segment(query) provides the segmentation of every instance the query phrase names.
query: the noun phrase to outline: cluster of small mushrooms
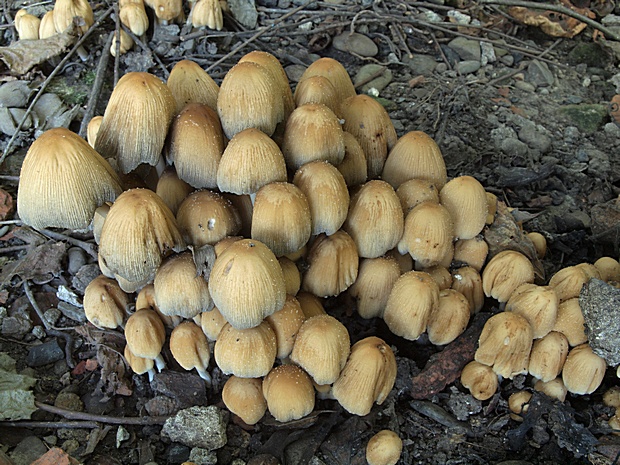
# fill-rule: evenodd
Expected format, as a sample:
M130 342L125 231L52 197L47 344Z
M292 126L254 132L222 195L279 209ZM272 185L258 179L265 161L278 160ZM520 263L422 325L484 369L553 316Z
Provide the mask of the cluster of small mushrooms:
M321 58L307 68L293 93L281 64L269 53L254 51L241 58L218 86L198 64L185 60L175 64L166 83L148 73L131 72L122 77L113 91L104 114L89 122L88 143L67 129L50 129L32 144L22 165L17 208L21 220L32 227L93 228L102 274L85 289L84 310L91 323L102 328L124 327L127 344L125 357L135 372L152 374L167 364L161 352L166 342L178 364L210 381L211 357L228 378L221 393L225 405L249 425L257 423L267 411L283 423L310 414L317 395L335 399L351 414L366 415L390 393L396 378L396 359L389 345L374 335L352 343L346 327L323 309L322 299L349 292L361 318L382 318L394 334L412 342L424 334L432 344L447 345L465 330L472 315L482 309L486 295L506 307L486 322L474 360L463 371L462 382L477 399L488 399L498 388L499 379L529 372L546 393L590 393L598 386L607 365L588 346L577 295L589 277L620 281L620 264L611 258L560 270L546 286L535 284L533 263L521 252L506 249L487 260L488 246L480 232L493 221L498 200L470 175L449 179L439 146L424 132L412 131L399 138L386 111L373 97L358 95L343 65L330 58ZM531 233L534 242L544 255L544 237Z

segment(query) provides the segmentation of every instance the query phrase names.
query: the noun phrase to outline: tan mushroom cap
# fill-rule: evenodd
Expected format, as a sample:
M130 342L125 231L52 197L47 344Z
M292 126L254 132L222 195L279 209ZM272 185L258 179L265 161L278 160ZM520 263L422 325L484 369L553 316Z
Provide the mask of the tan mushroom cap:
M302 278L302 290L310 292L320 297L336 296L350 287L358 277L359 258L356 246L352 238L344 230L340 230L329 236L322 234L317 237L312 244L307 257L308 266Z
M157 18L160 23L165 24L175 21L182 21L184 18L183 6L181 0L144 0L145 4L151 7L154 11Z
M145 358L134 355L130 350L128 345L125 345L123 356L131 369L135 374L140 375L147 373L150 381L154 378L155 370L155 363L153 359Z
M427 328L431 313L436 310L439 304L439 288L431 276L424 272L416 271L409 271L401 275L395 283L389 295L383 317L389 329L395 334L409 340L416 340Z
M322 76L328 79L332 84L336 90L337 97L342 100L356 95L355 88L348 73L342 64L333 58L327 57L322 57L313 62L304 72L300 79L300 83L313 76Z
M228 322L222 329L215 343L214 352L214 358L219 368L224 373L246 378L255 378L266 376L272 368L276 358L277 350L277 343L274 331L267 322L263 321L256 327L245 329L236 329Z
M207 371L210 358L210 350L207 339L200 326L191 321L184 321L174 328L171 333L169 342L170 350L175 360L186 370L191 370L195 368L201 378L210 383L212 378Z
M142 163L156 165L159 161L169 127L176 112L176 104L169 87L156 76L143 72L131 72L124 75L118 82L109 99L94 148L106 158L115 158L121 171L128 174Z
M460 239L455 242L454 247L454 251L453 262L460 263L470 266L480 272L486 261L489 248L487 243L482 236L477 236L470 239Z
M220 31L223 27L223 12L219 0L198 0L193 5L191 13L191 21L193 27L198 28L206 26L211 29Z
M39 39L46 39L55 35L56 33L55 27L53 19L53 10L49 10L42 16L39 28Z
M110 53L113 57L117 57L117 48L119 55L123 55L133 48L134 44L133 38L123 29L119 29L119 33L115 32L113 38L110 48Z
M338 96L336 89L330 80L326 76L317 75L308 77L299 82L293 95L296 106L300 106L309 103L318 103L323 104L330 108L335 114L339 116L340 108L339 104L341 99Z
M505 310L517 313L525 317L533 328L533 334L535 339L543 337L551 331L554 327L556 320L559 303L555 289L549 286L541 286L530 283L525 283L518 287L511 295L506 304Z
M259 241L251 239L243 239L233 243L220 254L216 259L211 272L209 282L209 290L214 303L230 324L238 329L245 329L259 325L264 318L283 307L286 299L286 288L282 270L275 256L267 246Z
M620 386L615 385L606 390L603 394L602 400L605 406L616 408L620 408Z
M529 407L529 403L532 397L532 393L528 391L522 390L513 393L509 396L508 401L508 405L511 412L510 416L513 420L518 421L523 421L523 415L528 411Z
M41 20L37 16L30 14L24 9L21 9L16 12L14 19L14 24L18 34L19 40L35 40L39 39L39 32Z
M263 66L253 62L246 61L238 63L227 72L220 86L217 103L217 108L223 129L228 139L232 139L237 133L249 128L255 128L270 136L274 134L277 124L285 119L283 99L271 72Z
M585 320L580 306L578 296L564 301L559 304L555 323L553 327L553 331L557 331L565 335L570 346L573 347L584 343L588 340L585 331Z
M203 312L210 310L213 306L213 302L210 296L207 282L198 271L192 255L189 251L179 254L173 255L165 259L157 271L154 280L154 295L160 312L168 316L178 316L189 319L193 318Z
M544 235L538 232L530 232L526 235L532 242L536 251L537 257L540 259L544 258L547 248L547 243L546 239Z
M227 380L222 389L222 399L228 410L238 416L248 425L254 425L263 417L267 409L267 402L264 397L262 390L262 379L258 378L241 378L233 375Z
M289 356L293 348L299 330L306 318L297 299L291 295L287 295L283 308L266 317L266 321L270 324L276 336L277 346L277 358L284 359Z
M170 209L172 213L176 215L178 208L182 202L194 189L187 183L179 178L173 166L169 166L160 175L156 188L156 193Z
M55 128L45 132L31 144L22 164L17 199L17 211L22 222L36 229L55 227L74 229L86 229L92 221L96 209L108 201L114 201L122 191L120 180L108 162L99 155L89 144L76 134L65 128Z
M429 201L432 202L439 203L439 191L433 182L425 179L418 179L414 178L400 184L396 190L397 196L398 196L405 215L406 216L409 211L421 203Z
M585 269L575 266L569 266L561 269L552 275L549 281L549 286L554 287L557 293L560 302L577 297L578 297L583 286L588 282L589 278Z
M342 407L350 413L362 416L367 415L375 402L380 405L384 402L394 385L397 370L396 359L390 347L380 338L372 336L362 339L353 345L347 362L340 376L333 385L332 394Z
M492 366L494 371L505 378L511 379L516 375L527 372L529 361L529 357L533 339L533 331L526 318L512 312L500 312L487 320L479 338L479 345L475 355L475 360L488 366Z
M220 160L217 173L217 186L223 192L228 192L236 194L254 194L263 186L272 182L283 182L287 180L286 166L283 154L277 144L266 134L258 129L250 128L238 132L229 142Z
M348 187L354 187L366 182L368 177L366 157L362 147L357 140L351 133L344 131L343 133L345 148L345 154L343 159L339 164L335 165L342 175Z
M348 215L343 227L351 236L357 245L359 257L375 258L383 255L397 245L403 235L404 227L404 217L400 202L393 188L383 180L371 180L363 185L351 198Z
M226 324L227 322L223 315L219 311L216 306L211 310L201 313L200 317L200 321L202 330L207 337L208 341L216 341L222 329Z
M450 271L447 267L441 265L438 265L422 270L427 273L434 279L438 286L440 291L446 289L450 289L453 281L452 275ZM471 304L468 305L471 307ZM468 301L469 304L469 298Z
M286 182L273 182L261 187L256 194L252 216L251 237L260 241L267 245L278 258L297 251L306 245L312 233L312 225L311 210L306 196L303 191L293 184Z
M427 180L433 182L439 191L447 181L447 172L444 160L440 150L435 141L423 131L410 131L399 138L389 153L383 167L382 178L396 189L404 182L414 178Z
M344 119L343 130L351 133L359 142L366 156L368 177L375 178L381 175L388 153L396 144L397 136L394 126L386 110L376 99L364 94L359 94L343 100L340 107L340 116Z
M554 379L546 382L545 381L538 379L534 385L534 389L545 394L550 398L559 400L560 402L564 402L564 401L568 392L560 376Z
M113 329L124 325L124 321L127 315L127 310L130 302L129 297L120 287L116 281L103 275L100 275L91 281L86 288L84 292L83 305L86 318L94 325L99 328L106 328Z
M399 436L394 432L386 429L380 431L370 438L366 447L366 460L369 465L395 465L400 458L402 451L403 443Z
M305 317L307 319L317 315L321 315L326 313L326 312L323 306L321 298L315 295L310 292L304 291L300 291L296 296L296 298L300 304Z
M263 394L266 400L269 411L277 421L286 422L302 418L311 413L314 408L315 402L315 394L313 385L311 380L307 373L298 366L288 364L278 366L272 369L263 381Z
M441 204L444 205L449 212L454 222L454 231L456 239L472 239L480 233L485 225L488 209L485 189L479 181L471 176L459 176L446 183L441 189L439 194Z
M598 269L601 276L601 280L608 282L611 281L616 282L620 281L620 262L612 257L601 257L594 262L594 266Z
M57 0L54 4L54 9L53 20L56 32L59 33L64 32L72 23L74 17L80 17L83 21L79 27L81 33L85 33L94 22L94 16L93 11L88 0Z
M152 281L164 257L173 251L181 251L185 245L171 211L155 193L146 189L130 189L119 196L110 209L106 217L101 233L99 249L99 262L108 272L107 277L115 277L125 292L133 292Z
M358 275L357 279L348 290L349 294L356 300L356 308L359 315L363 318L368 319L376 317L382 317L390 292L396 281L401 274L400 268L395 258L391 256L373 258L364 258L360 260Z
M318 385L332 384L339 376L347 360L350 350L350 341L349 334L345 326L332 316L326 314L312 317L305 320L299 329L290 356L290 360L302 367Z
M474 398L482 401L487 400L495 394L499 385L498 375L493 370L490 366L485 365L473 360L466 365L462 370L460 380L462 385L469 390L471 394Z
M571 349L567 357L562 370L562 379L568 391L574 394L590 394L596 390L602 383L607 367L605 360L601 357L594 353L589 344L585 343Z
M139 37L143 36L149 28L149 21L143 2L131 2L123 5L119 10L119 16L121 23L131 30L132 33Z
M521 285L525 283L533 283L535 275L533 266L529 259L523 254L519 252L511 250L504 250L491 258L485 267L482 273L483 290L487 297L492 297L500 302L506 302L514 290Z
M544 382L548 382L556 378L560 373L565 362L569 349L568 341L563 334L555 331L551 331L543 337L534 341L531 351L528 368L528 372L536 378Z
M216 112L207 105L196 103L190 103L185 106L173 120L169 131L167 157L169 163L174 164L178 177L195 188L216 188L218 167L225 148L224 135Z
M155 310L149 309L139 309L128 318L125 327L125 337L130 351L137 356L154 360L159 370L163 369L165 363L161 355L161 351L165 342L166 336L164 324Z
M177 113L181 111L188 103L197 103L206 105L217 112L217 98L219 91L219 87L213 79L196 63L190 60L181 60L175 64L171 70L167 80L167 84L171 91L176 103Z
M446 289L439 292L439 300L437 308L431 311L427 326L427 331L430 342L436 345L446 345L453 341L464 332L469 322L471 313L468 300L464 295L453 289Z
M300 271L295 262L288 258L284 256L277 259L282 269L286 287L286 294L293 296L297 295L301 286L301 275Z
M478 271L474 268L469 266L464 266L456 269L452 271L452 281L451 288L452 288L460 292L469 300L471 313L476 313L480 311L484 305L485 298L482 283L482 279Z

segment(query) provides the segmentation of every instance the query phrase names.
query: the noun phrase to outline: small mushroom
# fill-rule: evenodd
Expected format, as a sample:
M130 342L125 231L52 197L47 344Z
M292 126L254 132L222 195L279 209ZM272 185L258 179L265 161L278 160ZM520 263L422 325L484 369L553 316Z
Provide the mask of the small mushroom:
M605 360L594 352L589 344L585 343L571 349L567 357L562 370L562 379L568 391L579 395L590 394L596 390L602 383L607 367Z
M554 379L546 382L542 380L538 379L534 385L534 389L545 394L549 397L553 399L559 400L560 402L564 402L568 391L567 391L566 387L563 382L561 376Z
M335 165L338 170L343 176L348 187L355 187L366 182L368 177L367 172L367 167L366 156L360 144L351 133L345 131L343 132L345 151L344 157L340 163Z
M565 335L571 347L577 346L588 341L585 331L585 321L578 297L574 297L560 303L558 307L555 324L552 329Z
M336 88L328 78L320 75L316 75L304 79L298 83L295 90L294 97L295 105L298 106L309 103L317 103L325 105L331 109L336 115L340 116L340 109L339 105L340 99L337 94Z
M528 368L528 372L536 378L544 382L548 382L556 378L560 373L565 362L569 349L568 341L563 334L555 331L551 331L543 337L534 341L531 351Z
M528 391L523 390L512 393L509 397L508 400L508 405L511 412L510 416L513 420L518 421L523 421L523 415L528 411L529 407L529 403L532 397L532 393Z
M39 39L39 32L41 20L38 17L28 13L26 9L19 9L14 16L14 24L18 34L19 40L35 40Z
M370 438L366 447L366 460L369 465L395 465L400 458L402 452L403 444L401 439L395 432L386 429L380 431Z
M454 251L453 262L460 263L472 267L479 272L482 270L487 257L489 248L487 243L482 236L477 236L470 239L460 239L455 242L454 247Z
M488 297L492 297L501 303L507 301L514 290L522 284L534 282L534 268L531 262L526 256L519 252L511 250L505 250L495 255L487 264L482 273L482 280L484 293Z
M210 358L210 351L207 339L200 326L191 321L185 321L174 328L170 336L170 350L175 360L186 370L191 370L195 368L201 378L210 384L211 382L211 377L207 371Z
M156 193L170 209L175 216L177 214L178 208L182 202L194 189L187 183L179 178L174 167L169 165L162 173L159 178L156 188Z
M277 421L286 422L302 418L308 415L314 409L315 401L314 387L310 378L306 372L298 366L288 364L278 366L272 369L263 381L263 394L267 402L267 406L269 411Z
M165 342L166 336L164 325L162 321L155 310L149 309L140 309L131 315L127 320L124 331L127 344L131 353L139 357L150 359L155 361L156 366L159 372L165 367L165 362L161 354L161 351Z
M482 185L478 180L471 176L459 176L446 183L441 189L439 194L441 204L449 211L454 223L454 234L457 239L471 239L477 236L481 232L485 225L488 209L486 198L486 193Z
M451 288L460 292L466 297L470 304L470 309L472 313L476 313L480 311L484 305L484 299L485 299L482 282L482 279L478 271L474 268L469 266L465 266L456 269L452 271L452 278Z
M376 317L382 317L390 292L396 281L401 274L400 268L396 259L390 256L373 258L364 258L360 260L358 275L357 279L348 290L349 294L356 300L356 308L359 315L363 318L368 319Z
M405 216L415 207L420 204L427 201L439 203L439 191L433 182L425 179L418 179L414 178L400 184L396 190L397 196L399 197Z
M228 409L243 420L247 425L254 425L263 417L267 409L267 402L264 396L262 387L263 383L261 378L242 378L233 375L227 380L222 389L222 400Z
M154 379L155 371L155 363L153 359L140 357L133 354L129 348L129 345L126 345L124 351L123 355L127 363L134 373L138 375L141 375L148 372L149 381L152 381Z
M188 104L195 103L206 105L217 112L217 99L219 91L219 87L215 81L204 71L200 65L193 61L189 60L181 60L174 65L171 70L167 80L167 84L171 91L176 103L177 114Z
M438 305L435 309L431 311L427 326L427 331L430 342L436 345L445 345L450 343L463 333L467 327L471 314L468 301L464 295L453 289L446 289L439 292L439 298Z
M286 359L290 354L293 348L299 330L306 318L297 299L288 294L283 308L266 317L266 321L270 324L276 336L277 346L277 353L276 357L280 359Z
M211 29L220 31L223 27L223 14L221 5L219 0L198 0L193 3L191 11L191 22L193 27L197 28L206 26Z
M299 81L300 85L305 80L313 76L322 76L328 79L332 84L336 90L337 99L343 100L356 95L356 91L349 75L343 65L335 59L328 57L322 57L313 62L304 72ZM336 108L340 107L338 102Z
M517 313L525 317L532 327L534 338L540 338L544 336L552 330L556 322L559 303L555 289L549 286L541 286L529 283L525 283L518 287L511 295L506 304L505 310Z
M555 288L557 294L560 302L578 297L583 286L588 282L589 278L585 270L576 266L569 266L561 269L554 273L549 280L549 286Z
M620 281L620 263L615 259L611 257L601 257L594 262L594 266L598 269L601 276L601 280L608 282L616 282Z
M473 360L466 365L462 370L460 380L462 385L469 390L473 397L481 401L487 400L495 394L498 388L499 384L498 376L491 367Z
M536 256L540 259L544 258L547 248L547 242L545 236L538 232L528 232L527 236L533 244L536 251Z
M120 287L116 281L103 275L100 275L91 281L86 288L84 292L83 306L86 317L92 324L101 329L104 328L113 329L124 326L124 322L127 316L127 311L129 304L129 297Z

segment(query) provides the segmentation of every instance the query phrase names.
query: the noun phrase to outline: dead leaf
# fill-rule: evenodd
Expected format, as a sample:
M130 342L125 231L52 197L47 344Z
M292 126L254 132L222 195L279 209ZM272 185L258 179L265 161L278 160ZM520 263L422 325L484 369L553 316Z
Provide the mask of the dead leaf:
M104 397L111 398L115 395L130 396L132 393L130 377L128 373L123 359L119 352L108 347L100 345L97 351L97 360L101 367L101 376L97 387L104 395Z
M33 67L61 54L74 44L76 37L75 27L73 24L68 29L61 33L56 34L46 39L32 40L20 40L6 47L0 47L0 59L6 66L12 75L22 75L29 71Z
M54 447L48 451L38 459L30 465L76 465L80 463L79 461L73 458L60 448Z
M14 207L14 203L13 198L9 193L2 189L0 189L0 220L5 220L13 211Z
M6 286L14 276L18 275L23 280L31 280L36 284L44 284L61 275L63 270L62 261L66 255L67 245L63 242L47 242L47 243L37 246L30 250L25 257L9 263L4 266L0 275L0 286Z
M545 10L536 10L523 7L510 7L507 12L516 20L524 24L540 28L543 32L553 37L562 37L571 38L578 34L586 28L586 24L574 18L561 13ZM564 6L574 11L590 18L596 17L593 12L585 8L576 8L567 0L562 1Z

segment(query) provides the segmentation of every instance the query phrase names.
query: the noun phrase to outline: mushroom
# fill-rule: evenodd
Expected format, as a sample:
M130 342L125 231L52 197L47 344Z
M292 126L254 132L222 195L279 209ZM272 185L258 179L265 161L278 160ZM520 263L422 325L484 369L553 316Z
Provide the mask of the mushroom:
M391 332L408 340L416 340L427 328L431 313L436 310L439 304L439 289L436 283L428 273L417 271L409 271L399 277L392 288L385 307L383 318Z
M41 20L38 17L28 13L26 9L19 9L14 16L14 24L18 34L19 40L35 40L39 39L39 32Z
M441 265L437 265L432 267L426 268L423 271L427 273L434 279L438 286L440 291L446 289L450 289L452 285L453 279L449 269ZM469 304L469 298L467 298L469 307L472 304Z
M240 418L248 425L254 425L263 417L267 409L267 402L263 394L262 387L263 383L261 378L242 378L233 375L227 380L222 389L222 399L228 410L235 414Z
M233 243L217 257L211 271L209 282L209 290L214 303L230 324L237 329L245 329L254 327L260 324L264 318L281 309L284 305L286 297L286 289L282 270L273 252L262 242L252 239L243 239Z
M446 183L441 189L439 194L440 198L440 203L449 211L454 223L454 230L455 238L460 239L471 239L477 236L481 232L485 225L488 209L485 190L481 183L473 177L469 176L459 176Z
M146 189L130 189L119 196L110 209L104 221L99 244L99 263L105 276L116 278L124 292L134 292L152 281L163 258L173 251L180 252L185 246L172 212L154 192Z
M543 337L553 329L556 322L558 307L558 298L554 288L547 286L541 286L529 283L525 283L515 289L506 303L505 310L517 313L525 317L533 328L533 335L535 339Z
M263 381L263 394L267 402L267 406L270 413L277 421L286 422L302 418L312 412L315 402L315 395L313 385L311 380L307 373L298 366L286 364L278 366L272 369Z
M490 192L486 192L487 202L487 217L485 223L489 225L493 224L497 212L498 204L498 200L496 195Z
M171 316L165 315L160 311L155 299L154 283L147 284L139 292L136 298L135 305L135 309L148 309L155 310L162 321L167 328L173 328L180 324L183 319L179 316Z
M272 368L276 358L277 350L277 343L274 331L267 322L263 321L257 326L246 329L236 329L229 322L223 327L215 343L214 350L215 361L223 373L246 378L255 378L266 376Z
M401 203L405 216L415 207L420 204L427 201L439 203L439 191L433 182L425 179L420 179L414 178L401 183L396 190L396 193Z
M359 341L352 346L349 358L340 376L334 383L332 387L332 394L342 407L350 413L361 416L367 415L375 402L380 405L384 402L394 385L397 369L396 360L394 354L388 345L378 337L370 336Z
M348 73L342 64L333 58L327 57L322 57L313 62L304 72L301 77L298 85L308 78L315 76L322 76L328 79L332 84L336 90L337 99L343 100L356 95L355 88ZM335 107L339 108L339 102Z
M397 135L393 124L386 110L376 99L364 94L360 94L344 99L341 104L339 116L344 119L343 130L351 133L359 142L366 156L368 178L375 178L381 175L388 153L394 146L397 140Z
M155 371L155 363L153 359L140 357L133 354L129 348L129 345L126 345L124 349L123 355L127 363L133 372L138 375L141 375L148 372L149 381L152 381L154 379Z
M460 263L472 267L479 272L482 270L487 257L489 248L487 243L481 235L480 235L470 239L458 239L454 245L454 249L453 262Z
M529 405L532 395L529 391L522 390L513 393L509 396L508 401L509 410L513 413L509 414L511 418L516 421L523 421L523 415L528 411Z
M616 282L620 281L620 263L615 259L611 257L601 257L594 262L594 266L598 269L601 276L601 280L608 282Z
M187 183L179 178L174 167L170 166L164 170L159 178L156 188L156 193L170 209L173 214L176 215L179 207L183 201L194 189Z
M338 379L350 353L350 341L349 334L345 326L332 316L325 314L311 317L303 322L297 333L290 356L291 361L302 367L312 378L319 385L331 384Z
M295 262L288 258L284 256L282 257L278 257L278 261L282 269L285 282L286 290L287 295L295 296L298 292L300 288L301 284L301 275L299 270Z
M176 112L176 104L170 89L156 76L143 72L129 72L118 81L109 99L94 148L106 158L115 158L121 171L127 173L135 169L142 163L154 166L158 163L169 127Z
M497 390L499 385L498 376L491 367L473 360L466 365L462 370L460 380L462 385L469 390L472 396L476 399L482 401L487 400L493 396Z
M80 18L79 27L79 31L83 34L94 24L94 14L88 0L55 0L53 11L53 19L56 32L60 33L64 32L67 28L73 24L75 16L76 17Z
M200 318L200 324L203 332L206 336L209 341L216 341L223 327L226 325L227 321L221 313L217 308L218 307L213 307L211 310L201 313Z
M366 182L368 177L367 172L367 167L366 156L360 144L351 133L345 131L343 132L345 151L344 157L340 163L335 165L338 170L343 176L348 187L355 187Z
M402 452L403 444L399 436L393 431L385 429L380 431L370 438L366 447L366 460L369 465L395 465L400 458Z
M55 35L56 33L53 16L54 13L53 10L50 10L45 13L41 19L39 26L39 31L38 33L39 39L46 39L51 37Z
M589 280L589 278L584 269L576 266L569 266L561 269L552 275L549 281L549 286L554 287L559 298L560 302L574 298L579 296L582 288Z
M266 320L270 325L274 331L277 343L277 353L276 357L279 359L286 359L290 354L293 348L299 330L306 318L297 299L291 295L287 295L283 308L266 317Z
M502 303L507 301L514 290L522 284L534 282L534 269L532 264L528 258L522 253L512 250L505 250L496 254L486 265L482 273L482 281L484 293L488 297L492 297Z
M139 309L129 317L126 323L124 331L128 347L132 354L144 358L154 360L158 371L161 371L165 366L165 362L161 354L161 351L165 342L166 336L164 325L162 321L155 310L149 309Z
M171 70L167 80L167 84L175 100L178 114L187 104L196 103L206 105L217 112L217 100L219 91L219 87L215 81L197 63L190 60L181 60L174 65Z
M546 382L542 380L537 380L533 388L537 391L542 392L549 397L558 400L563 403L568 392L560 376L554 379Z
M339 230L343 224L347 216L350 198L346 183L341 173L331 164L325 161L314 161L301 166L294 175L293 182L305 195L308 201L312 226L312 235L317 235L323 233L330 235Z
M300 304L305 317L307 319L317 315L321 315L326 313L320 298L310 292L300 291L296 296L296 298Z
M472 313L478 313L483 307L485 298L482 283L482 278L476 269L469 266L464 266L456 269L452 271L452 279L451 288L460 292L466 297L470 304L470 309Z
M396 281L401 274L400 268L396 259L390 256L373 258L364 258L360 260L358 275L356 280L348 290L349 294L356 300L356 308L358 313L362 318L369 319L375 317L382 317L390 292Z
M181 0L145 0L145 4L153 9L159 23L165 25L171 22L182 22L184 18L183 6Z
M114 57L118 55L122 55L126 53L133 48L134 44L134 40L124 29L120 29L118 32L114 31L113 39L110 48L110 54Z
M129 304L129 298L126 293L122 290L116 281L105 276L99 275L89 283L84 292L83 306L86 318L95 326L101 329L105 328L112 329L123 326Z
M201 378L210 384L211 382L211 377L207 371L210 358L210 351L207 339L200 326L191 321L185 321L176 326L171 333L169 343L171 352L175 360L186 370L191 370L195 368Z
M568 341L563 334L555 331L551 331L543 337L534 341L531 351L528 368L528 372L536 378L544 382L548 382L556 378L561 371L566 359L569 349Z
M468 301L463 294L453 289L447 289L439 291L439 297L438 306L431 311L427 326L427 330L430 343L437 345L446 345L453 341L464 332L468 324L471 315Z
M123 3L119 10L119 18L122 24L126 26L132 33L138 37L143 37L149 26L149 22L143 1L130 1L132 2Z
M211 29L220 31L223 27L223 14L221 5L219 0L198 0L193 3L190 14L192 26L198 28L206 26Z
M553 330L561 333L565 335L570 346L573 347L584 343L588 340L585 331L585 320L580 306L578 296L564 301L559 304L557 312L556 319Z
M357 246L359 257L375 258L383 255L397 245L403 234L404 228L404 217L400 202L393 188L383 180L371 180L363 185L351 199L347 218L342 228L349 233Z
M104 116L98 116L94 116L89 122L87 126L87 141L90 146L94 148L95 143L97 134Z
M533 339L533 331L527 320L522 316L512 312L500 312L487 320L479 337L479 345L474 357L477 362L493 367L494 372L506 378L511 379L518 374L527 373L530 352Z
M540 259L544 258L546 253L547 245L545 236L538 232L530 232L526 234L533 244L536 252L537 257Z
M114 201L122 191L120 180L110 165L83 139L66 128L55 128L46 131L30 145L22 164L17 199L17 212L22 222L36 229L51 227L74 229L86 229L92 221L96 209L108 201Z
M316 103L325 105L331 109L336 115L340 116L340 99L334 86L328 78L320 75L316 75L304 79L297 84L293 97L295 105L298 106L309 103Z
M571 349L567 357L562 370L562 379L567 390L572 393L581 395L590 394L596 390L601 384L605 374L607 366L605 360L594 352L589 344L585 343Z

